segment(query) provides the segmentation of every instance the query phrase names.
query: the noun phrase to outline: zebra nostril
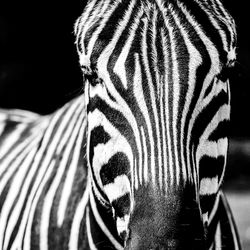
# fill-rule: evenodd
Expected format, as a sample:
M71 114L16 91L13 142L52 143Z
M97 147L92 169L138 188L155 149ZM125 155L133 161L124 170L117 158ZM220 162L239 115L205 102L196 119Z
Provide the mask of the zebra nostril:
M175 239L170 239L172 240L167 240L167 242L159 245L156 247L151 249L154 250L174 250L178 248L179 242L179 241Z
M128 233L125 231L124 231L120 233L120 236L123 241L127 241L126 240L128 237Z

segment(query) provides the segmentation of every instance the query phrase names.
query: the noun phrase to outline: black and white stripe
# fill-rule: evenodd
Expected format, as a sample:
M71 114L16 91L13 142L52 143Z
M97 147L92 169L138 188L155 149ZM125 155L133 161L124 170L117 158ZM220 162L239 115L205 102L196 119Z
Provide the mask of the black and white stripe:
M1 111L1 128L2 132L1 136L0 183L0 249L76 249L83 244L81 230L86 230L85 225L81 225L88 201L87 174L84 155L84 138L86 130L86 119L84 102L82 96L68 104L50 116L43 117L23 111ZM8 152L4 149L8 148Z
M87 109L88 123L89 150L87 154L94 182L100 189L99 195L111 203L120 226L119 231L124 229L127 233L132 230L133 214L136 214L137 206L153 192L163 200L170 196L180 195L186 189L194 189L189 199L196 199L197 205L205 231L210 231L208 223L211 219L211 212L216 206L225 169L228 142L226 130L230 116L230 96L229 83L224 73L232 66L235 60L235 49L236 35L234 21L219 1L147 1L133 0L131 1L90 1L83 15L78 19L75 27L76 41L83 73L88 80L85 86L88 97ZM234 237L235 249L237 244L237 237ZM104 137L98 136L102 129Z
M226 131L230 116L230 97L229 82L225 73L232 67L235 60L236 35L234 21L218 0L200 1L164 0L91 0L75 25L76 42L80 63L84 77L85 91L82 97L77 98L50 116L41 117L28 113L2 111L0 115L0 165L0 249L124 249L182 249L189 246L193 249L240 249L239 241L231 213L221 189L225 169L228 139Z

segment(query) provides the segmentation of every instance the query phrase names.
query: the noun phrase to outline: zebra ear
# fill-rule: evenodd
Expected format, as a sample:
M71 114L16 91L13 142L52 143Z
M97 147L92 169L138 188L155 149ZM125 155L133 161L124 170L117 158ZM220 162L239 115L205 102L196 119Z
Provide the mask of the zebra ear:
M77 18L74 24L74 35L77 35L79 28L79 24L81 17L81 16Z
M102 79L98 76L98 71L95 65L91 63L89 57L85 55L82 54L79 56L80 60L80 66L83 73L84 80L85 82L87 81L90 83L88 84L94 85L98 84L103 83Z
M74 26L73 33L75 37L75 43L78 54L79 56L81 53L81 46L79 42L80 34L80 24L82 17L80 16L75 22Z

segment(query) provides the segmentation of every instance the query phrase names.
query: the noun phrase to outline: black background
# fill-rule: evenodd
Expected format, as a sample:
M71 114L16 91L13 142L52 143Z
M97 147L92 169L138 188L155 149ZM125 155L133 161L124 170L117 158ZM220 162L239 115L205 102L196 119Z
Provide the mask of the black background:
M7 108L15 108L26 109L40 113L45 114L52 112L63 104L71 99L82 91L82 77L78 62L78 57L76 51L74 42L73 27L75 21L82 11L86 3L85 1L50 1L11 0L0 3L0 107ZM249 18L247 1L239 0L237 2L230 0L224 0L224 4L235 19L237 25L238 37L238 53L237 71L233 76L231 82L232 104L231 124L230 135L233 137L239 137L243 138L250 137L250 87L250 57Z

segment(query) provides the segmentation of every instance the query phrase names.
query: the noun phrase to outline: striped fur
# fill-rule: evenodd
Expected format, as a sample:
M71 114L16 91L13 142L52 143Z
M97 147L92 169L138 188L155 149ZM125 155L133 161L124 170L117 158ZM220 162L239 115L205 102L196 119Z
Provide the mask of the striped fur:
M83 74L86 79L85 87L88 127L87 157L91 172L91 181L95 184L99 198L112 204L118 232L129 239L124 243L128 249L140 249L171 245L179 248L187 243L194 244L194 248L209 248L213 243L215 233L210 236L211 232L212 211L217 207L225 169L228 141L226 132L230 115L230 95L229 82L224 73L234 65L235 57L236 35L234 21L219 1L142 1L138 0L124 1L97 1L90 1L75 26L76 42ZM190 233L179 243L180 234L189 231L180 225L185 223L189 229L196 228L198 232ZM194 210L194 222L183 215L187 208ZM149 220L153 217L152 226L146 231L140 229L145 226L142 221ZM232 239L237 250L238 240L234 234L229 234ZM158 216L162 219L160 223L156 223ZM170 204L178 204L174 209ZM201 243L195 243L197 237ZM148 210L156 211L153 215ZM144 209L144 215L139 214ZM162 233L156 233L161 228Z
M163 249L240 249L237 232L231 213L221 189L225 169L228 139L226 130L230 116L230 97L229 82L225 73L233 65L235 58L236 35L234 21L218 0L201 1L165 0L91 0L75 25L76 43L84 79L85 94L73 100L51 115L43 117L21 111L0 111L0 227L0 249Z
M15 111L1 112L1 126L2 134L0 138L1 143L0 154L0 223L0 249L68 249L78 249L78 245L85 249L83 244L84 234L79 235L87 229L80 223L84 216L86 205L88 201L87 174L84 151L85 144L83 139L86 131L86 122L84 102L82 96L68 104L50 116L41 117L21 111Z

